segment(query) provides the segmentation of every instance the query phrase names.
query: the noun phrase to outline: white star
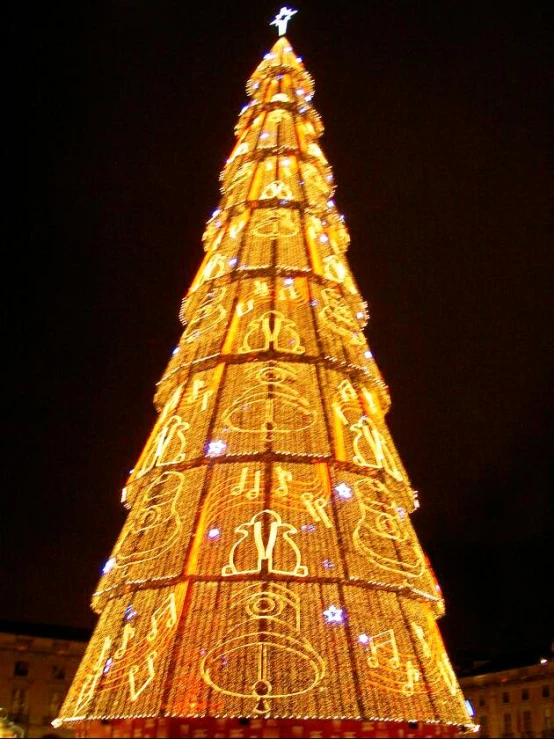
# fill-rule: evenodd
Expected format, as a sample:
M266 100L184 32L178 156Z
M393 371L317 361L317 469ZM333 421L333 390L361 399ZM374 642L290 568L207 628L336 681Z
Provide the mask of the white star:
M114 568L116 563L116 559L114 557L110 557L112 558L108 559L104 566L102 570L103 574L107 574Z
M328 624L335 623L342 623L345 617L344 612L342 608L338 608L331 604L323 613L323 614Z
M275 18L269 25L276 25L280 36L284 35L286 33L287 25L292 16L296 14L297 10L290 9L286 7L283 7Z
M221 440L217 440L209 443L207 448L207 452L206 452L208 456L217 456L223 454L227 446L225 442Z
M352 496L352 489L345 483L343 482L338 484L335 488L335 490L340 498L345 499L350 499Z

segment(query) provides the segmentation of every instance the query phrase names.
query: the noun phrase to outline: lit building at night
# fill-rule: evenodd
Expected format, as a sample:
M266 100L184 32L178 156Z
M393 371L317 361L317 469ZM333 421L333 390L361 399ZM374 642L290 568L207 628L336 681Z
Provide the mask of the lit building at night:
M479 663L473 669L461 674L460 684L475 713L475 722L480 725L479 737L523 737L550 738L554 737L554 659L550 649L542 652L536 651L514 656L508 656Z
M0 707L4 709L7 720L22 729L26 737L41 737L46 734L56 734L61 737L74 736L71 727L62 727L54 733L50 722L56 717L87 646L90 633L85 630L60 627L0 622Z
M454 736L474 728L436 623L445 610L441 591L410 521L418 503L385 421L391 398L364 334L369 312L346 259L350 236L334 199L335 184L332 171L319 142L324 126L312 104L314 81L284 35L292 11L284 7L275 22L281 35L247 82L248 101L238 117L235 145L220 175L222 197L203 233L205 257L183 301L180 316L184 329L154 396L159 416L121 495L129 515L103 569L92 603L100 618L55 725L74 728L78 736L334 736Z

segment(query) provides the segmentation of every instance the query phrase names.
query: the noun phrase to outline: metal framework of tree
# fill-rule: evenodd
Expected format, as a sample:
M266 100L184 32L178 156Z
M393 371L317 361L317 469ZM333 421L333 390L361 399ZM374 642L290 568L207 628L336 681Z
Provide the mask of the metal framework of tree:
M298 736L316 721L322 736L395 735L413 721L441 736L472 725L435 621L444 612L441 592L409 519L418 503L384 420L391 401L363 331L369 316L345 257L350 237L335 204L333 174L318 142L324 127L312 104L313 80L283 35L259 65L246 85L250 101L242 110L236 128L237 142L221 174L221 200L202 236L206 255L182 304L180 317L185 328L154 396L159 417L123 492L123 502L130 511L92 599L100 618L57 723L94 737L131 721L134 736L166 735L168 722L181 721L180 735L194 736L195 727L218 724L219 735L254 736L267 722L276 737L296 726Z

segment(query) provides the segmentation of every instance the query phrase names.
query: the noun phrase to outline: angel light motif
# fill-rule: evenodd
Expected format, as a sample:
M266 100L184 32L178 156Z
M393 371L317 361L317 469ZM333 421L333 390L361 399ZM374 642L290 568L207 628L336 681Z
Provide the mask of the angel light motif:
M251 321L245 334L243 344L239 350L240 353L245 353L261 351L266 351L271 348L277 351L295 354L302 354L306 351L303 346L295 323L279 311L271 310Z
M301 564L301 552L291 536L297 534L298 530L292 525L282 521L281 516L271 509L266 509L254 515L248 523L242 523L235 530L240 536L231 549L229 563L222 569L222 576L228 576L242 574L253 574L261 572L296 576L303 577L308 575L308 568ZM280 563L274 561L276 555Z

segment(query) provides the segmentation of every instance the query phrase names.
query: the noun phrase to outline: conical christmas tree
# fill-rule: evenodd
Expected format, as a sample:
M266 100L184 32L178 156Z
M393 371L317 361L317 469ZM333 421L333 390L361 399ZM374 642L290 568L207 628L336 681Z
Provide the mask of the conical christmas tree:
M221 175L222 198L204 233L205 258L181 307L184 332L155 394L159 417L124 490L123 501L130 512L92 600L100 618L57 722L87 736L446 736L472 725L435 622L444 611L441 593L409 520L417 502L386 425L389 396L363 333L368 314L345 258L350 237L333 200L333 175L318 142L324 128L312 105L313 81L283 35L257 68L246 86L250 99L236 125L237 143Z

